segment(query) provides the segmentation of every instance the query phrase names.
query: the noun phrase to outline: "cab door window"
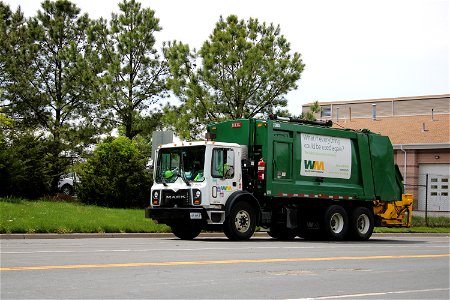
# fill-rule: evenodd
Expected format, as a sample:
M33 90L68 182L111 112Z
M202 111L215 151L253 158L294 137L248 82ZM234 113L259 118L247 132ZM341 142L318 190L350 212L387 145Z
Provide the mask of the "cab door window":
M212 169L212 177L229 179L234 178L235 155L233 150L228 148L217 148L213 150Z

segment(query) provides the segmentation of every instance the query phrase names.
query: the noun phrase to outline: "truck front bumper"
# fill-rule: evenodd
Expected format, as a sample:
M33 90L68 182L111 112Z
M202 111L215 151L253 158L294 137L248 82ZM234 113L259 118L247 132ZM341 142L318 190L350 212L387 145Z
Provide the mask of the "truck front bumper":
M182 221L180 220L189 221L195 221L206 222L208 219L208 214L204 208L197 208L193 207L185 208L171 208L149 207L145 209L145 217L150 218L161 223L167 224L173 221Z

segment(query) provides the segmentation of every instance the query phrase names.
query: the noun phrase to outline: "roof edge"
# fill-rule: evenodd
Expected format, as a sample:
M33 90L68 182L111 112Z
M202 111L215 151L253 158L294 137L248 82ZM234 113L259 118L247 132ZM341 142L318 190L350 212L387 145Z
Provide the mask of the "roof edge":
M450 94L438 94L436 95L411 96L401 97L384 98L364 99L355 99L345 100L329 101L319 102L320 105L328 105L332 104L332 105L355 104L361 103L382 102L401 101L414 100L437 99L450 97ZM310 102L312 103L307 103L302 105L302 107L308 107L314 103L315 102Z
M395 150L402 150L415 149L419 150L430 149L450 149L450 143L431 143L427 144L393 144L394 151Z

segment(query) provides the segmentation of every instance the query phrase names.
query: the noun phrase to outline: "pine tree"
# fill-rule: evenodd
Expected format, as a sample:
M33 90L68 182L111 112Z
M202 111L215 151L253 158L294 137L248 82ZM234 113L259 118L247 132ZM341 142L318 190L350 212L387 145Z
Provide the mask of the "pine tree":
M181 43L172 43L165 50L173 78L169 83L173 91L179 96L183 103L182 107L166 107L168 117L182 136L187 137L197 134L201 124L220 121L225 119L249 118L268 113L273 113L285 107L287 103L284 95L291 90L295 89L304 67L299 52L291 53L290 45L286 39L280 32L280 27L272 24L261 23L256 19L251 18L247 21L239 20L237 16L231 15L225 19L220 18L208 40L204 42L198 53L191 53L188 46ZM201 66L195 67L196 58L201 62ZM181 120L175 117L181 115Z

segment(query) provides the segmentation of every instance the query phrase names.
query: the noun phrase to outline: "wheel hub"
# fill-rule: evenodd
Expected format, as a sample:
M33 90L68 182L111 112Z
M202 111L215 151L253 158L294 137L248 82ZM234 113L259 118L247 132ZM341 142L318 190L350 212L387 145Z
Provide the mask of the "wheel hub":
M367 215L363 214L365 215L360 215L357 220L357 229L361 234L365 234L368 232L370 224L370 221Z
M333 214L330 220L330 227L333 232L337 234L338 233L339 233L343 230L344 224L344 219L342 215L338 213L334 213L336 214Z
M250 226L250 216L247 211L241 210L236 214L235 223L236 230L237 230L242 233L243 233L249 230Z

